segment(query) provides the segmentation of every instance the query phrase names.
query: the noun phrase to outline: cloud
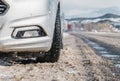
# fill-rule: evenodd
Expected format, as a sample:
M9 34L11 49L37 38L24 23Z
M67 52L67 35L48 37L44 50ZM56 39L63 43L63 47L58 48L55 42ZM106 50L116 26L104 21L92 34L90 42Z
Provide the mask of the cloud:
M92 13L94 11L92 10L85 10L87 11L83 10L76 9L72 10L68 10L67 13L64 14L68 17L72 17L71 16L75 17L79 16L80 17L84 17L88 16L88 13Z
M96 14L96 16L100 14L101 13L95 12L98 10L99 12L99 9L112 8L112 7L119 8L120 6L120 0L62 0L62 7L63 11L66 15L66 16L70 17L71 16L91 16L92 13L95 17ZM119 9L118 12L120 11ZM113 9L112 11L114 11Z

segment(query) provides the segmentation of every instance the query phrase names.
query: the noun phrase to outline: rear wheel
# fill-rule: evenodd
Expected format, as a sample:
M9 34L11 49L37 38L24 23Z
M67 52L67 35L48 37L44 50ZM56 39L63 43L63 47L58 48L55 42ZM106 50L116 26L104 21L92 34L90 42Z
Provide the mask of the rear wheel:
M62 43L61 28L61 24L60 15L60 7L58 7L58 9L56 19L54 32L53 41L51 49L47 52L45 52L45 55L44 60L47 62L57 62L59 58L60 52L61 47ZM39 61L43 60L39 58L37 60Z

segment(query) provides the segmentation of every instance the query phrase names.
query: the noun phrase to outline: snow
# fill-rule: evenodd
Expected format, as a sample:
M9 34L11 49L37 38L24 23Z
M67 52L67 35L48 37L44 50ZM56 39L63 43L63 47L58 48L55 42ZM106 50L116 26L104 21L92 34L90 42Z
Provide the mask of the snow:
M84 19L81 23L83 24L90 23L96 23L102 20L109 20L113 22L120 22L120 18L96 18L98 19L95 19L91 20L93 19L89 20L91 19L85 20Z
M68 37L70 35L68 33L64 32L63 35L64 38Z

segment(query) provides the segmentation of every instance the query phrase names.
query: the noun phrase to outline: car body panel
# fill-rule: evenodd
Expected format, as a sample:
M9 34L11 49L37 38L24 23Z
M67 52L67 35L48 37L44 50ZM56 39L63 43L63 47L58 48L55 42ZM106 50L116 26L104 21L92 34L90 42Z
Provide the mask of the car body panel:
M47 51L51 48L53 37L54 32L55 24L57 9L59 1L59 0L26 0L3 0L10 6L8 6L9 8L7 12L5 14L1 15L0 16L0 51ZM12 34L14 29L20 27L26 27L28 26L39 26L46 32L47 36L43 37L32 38L22 39L16 39L12 38L11 34Z

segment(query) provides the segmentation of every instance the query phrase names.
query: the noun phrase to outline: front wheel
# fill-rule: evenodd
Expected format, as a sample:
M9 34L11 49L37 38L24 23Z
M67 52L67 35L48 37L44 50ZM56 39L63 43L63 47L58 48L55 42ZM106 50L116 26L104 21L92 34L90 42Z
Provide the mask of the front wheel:
M62 41L61 29L61 25L60 14L60 7L58 7L58 9L56 19L54 32L53 39L53 41L51 49L47 52L45 52L45 56L44 60L47 62L57 62L59 58L60 54L61 47ZM38 58L38 60L42 60L40 59Z

